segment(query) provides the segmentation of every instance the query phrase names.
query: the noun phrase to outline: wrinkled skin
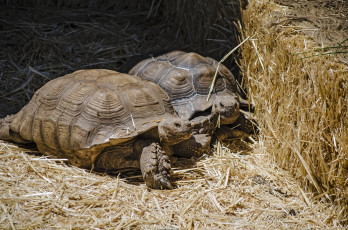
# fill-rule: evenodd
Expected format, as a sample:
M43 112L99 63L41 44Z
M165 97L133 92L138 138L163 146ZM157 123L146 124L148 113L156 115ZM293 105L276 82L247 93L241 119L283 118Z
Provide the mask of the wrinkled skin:
M217 60L207 57L203 57L195 53L188 53L180 51L172 51L155 57L147 58L151 55L144 55L142 61L139 55L125 65L124 71L130 69L129 73L154 82L167 92L174 108L180 117L185 118L190 120L193 130L191 139L182 142L175 146L175 153L180 156L189 157L193 156L198 157L205 153L209 153L211 138L206 138L213 134L219 121L219 125L226 125L231 128L237 126L243 129L242 124L246 123L240 119L240 91L236 82L232 74L224 65L220 65L212 94L208 101L207 99L211 83L212 83L218 64ZM233 124L237 121L242 121L241 124ZM129 66L134 65L132 68Z
M101 153L95 163L95 170L100 171L107 171L111 172L123 168L140 168L145 182L148 187L156 189L173 189L170 180L171 165L169 159L173 152L172 150L172 146L190 138L192 131L190 123L184 119L178 118L170 118L162 121L158 127L158 132L152 132L142 135L138 138L122 145L114 146ZM152 141L157 139L157 134L160 141L158 142Z

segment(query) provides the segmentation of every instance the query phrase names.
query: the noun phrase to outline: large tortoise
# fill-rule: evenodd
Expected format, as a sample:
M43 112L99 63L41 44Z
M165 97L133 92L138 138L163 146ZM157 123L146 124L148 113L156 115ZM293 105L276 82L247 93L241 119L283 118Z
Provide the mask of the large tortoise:
M46 155L52 155L68 159L70 164L81 167L101 171L111 171L126 168L140 168L146 184L152 188L171 188L170 180L170 172L171 168L169 158L172 153L171 146L189 138L191 134L191 127L188 121L177 116L172 107L168 96L160 87L153 83L130 75L102 69L93 69L89 70L80 70L53 80L46 84L35 93L31 101L16 114L0 119L0 139L9 140L21 143L35 142L40 152Z
M253 132L252 122L244 114L240 114L240 107L248 107L247 102L240 97L241 93L239 88L233 75L222 63L219 68L213 91L208 101L207 100L210 88L218 65L217 61L211 58L202 56L196 53L188 53L181 51L174 51L155 57L148 58L139 62L130 69L128 73L156 83L167 92L174 108L182 118L190 119L193 127L193 135L190 140L177 145L176 148L180 149L192 147L194 151L193 155L199 155L209 151L210 141L210 136L214 132L218 118L222 128L218 131L220 138L227 137L230 132L225 132L239 126L244 132ZM202 149L193 143L196 141L206 144L197 145L204 147ZM230 124L231 127L225 126ZM200 140L205 137L204 141Z

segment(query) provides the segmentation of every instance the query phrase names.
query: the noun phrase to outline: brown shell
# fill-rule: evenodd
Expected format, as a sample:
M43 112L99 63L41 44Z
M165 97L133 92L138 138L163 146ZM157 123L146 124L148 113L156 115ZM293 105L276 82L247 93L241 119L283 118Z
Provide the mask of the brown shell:
M168 95L157 85L134 76L119 73L114 71L101 69L94 69L90 70L81 70L50 81L37 91L30 102L16 115L10 126L11 132L17 133L24 139L35 142L42 153L48 155L54 155L68 158L70 163L82 167L90 167L101 150L106 146L113 145L129 140L138 135L157 126L162 119L174 116L174 111L170 103Z
M154 82L166 91L171 98L171 102L180 117L190 119L194 113L206 110L211 107L216 96L221 95L241 95L235 79L231 72L223 65L220 65L218 75L215 84L215 88L208 102L207 97L218 63L215 59L204 57L196 53L188 53L180 51L174 51L161 56L144 60L140 62L131 69L129 73Z

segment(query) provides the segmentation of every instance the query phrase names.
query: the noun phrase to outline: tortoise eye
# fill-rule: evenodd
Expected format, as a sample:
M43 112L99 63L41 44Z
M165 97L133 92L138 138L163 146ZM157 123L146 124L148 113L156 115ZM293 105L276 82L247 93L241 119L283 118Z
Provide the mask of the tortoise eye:
M182 126L180 124L176 122L175 124L174 122L174 126L178 128Z

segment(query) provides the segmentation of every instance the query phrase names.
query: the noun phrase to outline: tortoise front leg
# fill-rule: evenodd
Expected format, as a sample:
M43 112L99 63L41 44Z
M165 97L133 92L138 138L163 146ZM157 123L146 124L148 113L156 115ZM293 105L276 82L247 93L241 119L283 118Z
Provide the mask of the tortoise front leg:
M133 147L134 141L129 142L118 145L105 148L102 152L97 158L94 163L94 171L102 171L110 173L118 171L124 169L130 169L132 168L139 169L140 166L138 157L134 153Z
M210 154L211 150L210 143L211 145L211 136L207 134L193 134L190 139L184 141L180 143L173 146L173 154L177 156L188 158L194 157L198 158L205 154Z
M156 189L172 189L172 186L170 182L170 175L171 167L169 157L162 149L159 143L152 143L142 148L140 159L140 166L143 177L145 182L148 187Z
M259 132L256 121L253 119L250 113L243 111L235 122L231 124L225 125L223 125L215 131L214 135L218 141L223 141L227 139L234 138L241 138L252 135L252 134L256 134Z
M256 120L253 119L253 117L252 113L245 111L241 110L240 116L238 118L234 123L230 125L230 126L242 131L248 134L257 134L259 130L258 129Z

